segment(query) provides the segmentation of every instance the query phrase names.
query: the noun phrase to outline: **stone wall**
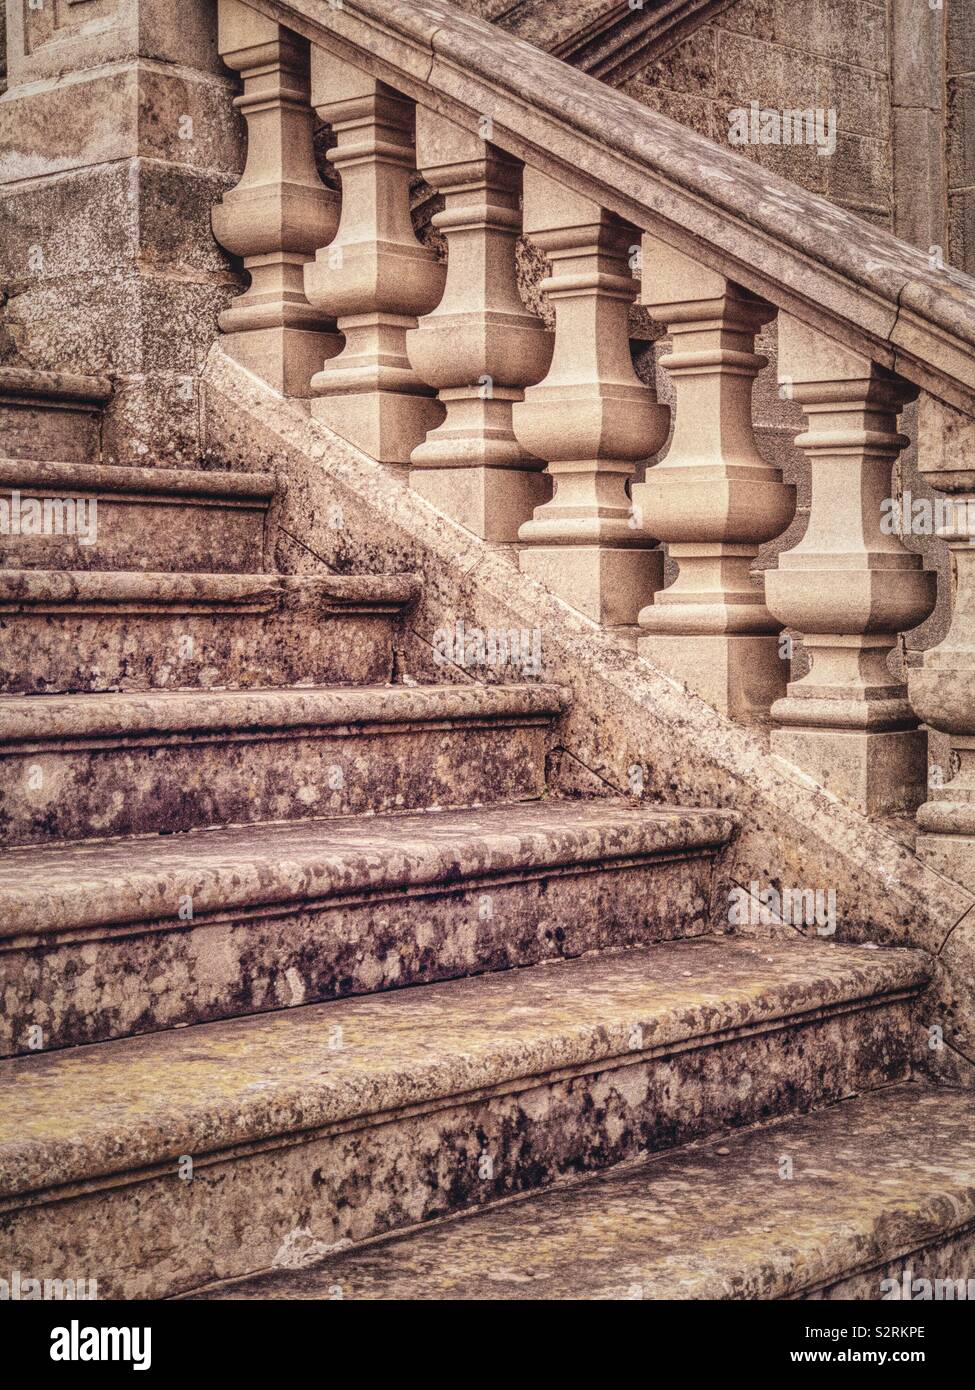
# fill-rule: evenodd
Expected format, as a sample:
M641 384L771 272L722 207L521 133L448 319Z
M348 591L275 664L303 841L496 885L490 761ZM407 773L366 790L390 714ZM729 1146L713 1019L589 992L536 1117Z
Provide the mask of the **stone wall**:
M106 461L193 466L198 455L198 374L217 332L217 312L241 286L239 273L211 236L210 209L238 179L244 156L243 126L232 105L238 85L216 53L216 5L207 0L97 0L32 9L21 0L7 0L8 89L0 100L0 289L5 295L0 360L45 369L110 374L116 388L106 425Z
M975 275L975 5L972 0L947 0L947 73L946 94L947 120L946 141L948 228L946 260Z
M892 184L888 66L889 22L886 4L840 0L740 0L692 33L672 51L631 76L622 88L643 103L724 144L728 139L730 111L754 101L770 109L835 108L837 115L836 153L826 158L814 146L740 145L739 153L883 226L892 226Z

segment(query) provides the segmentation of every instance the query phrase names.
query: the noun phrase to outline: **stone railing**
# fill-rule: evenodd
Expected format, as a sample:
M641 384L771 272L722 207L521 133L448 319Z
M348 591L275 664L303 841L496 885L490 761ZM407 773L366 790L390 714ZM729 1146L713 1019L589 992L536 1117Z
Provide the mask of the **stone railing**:
M929 794L923 722L950 735L958 772L920 808L921 849L950 874L975 879L975 581L969 496L975 496L975 283L862 221L492 27L429 0L219 0L220 51L241 77L250 144L245 176L214 213L217 238L242 257L254 283L222 316L223 348L288 394L309 397L313 415L381 462L400 470L426 499L485 539L517 546L521 567L733 717L772 719L772 749L850 802L875 815L915 809ZM956 559L951 631L904 680L889 670L889 654L934 608L936 577L887 525L894 464L909 441L897 428L900 410L919 395L919 468L956 501L943 533ZM784 534L795 513L794 491L759 453L752 428L751 385L766 360L754 350L757 331L776 318L782 388L804 410L807 426L796 442L811 462L810 517L804 536L762 575L750 569L760 547ZM672 379L674 430L667 455L634 484L635 464L656 454L668 436L668 412L632 369L627 312L638 295L671 342L660 364ZM525 306L516 281L516 242L523 235L547 256L554 334ZM444 202L433 221L447 243L446 267L413 233L409 184L418 170ZM332 128L341 202L314 177L312 110ZM784 628L799 637L812 664L801 678L788 683ZM661 540L680 569L675 584L662 589Z

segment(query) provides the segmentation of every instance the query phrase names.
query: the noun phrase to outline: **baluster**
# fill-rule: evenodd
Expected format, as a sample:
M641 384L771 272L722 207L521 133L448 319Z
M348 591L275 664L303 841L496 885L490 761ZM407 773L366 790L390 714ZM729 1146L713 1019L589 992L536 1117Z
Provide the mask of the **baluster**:
M541 320L522 305L517 285L515 248L520 229L521 165L490 144L422 106L417 109L417 155L423 176L445 198L445 207L432 221L445 236L450 250L444 299L406 338L410 362L424 380L436 386L447 413L445 421L412 452L410 483L420 494L486 540L515 541L519 525L549 493L543 463L519 445L512 428L512 405L523 400L524 385L541 380L551 359L552 341Z
M926 740L908 703L906 685L891 674L886 661L901 632L915 627L934 605L936 577L895 536L883 530L884 502L890 498L892 465L909 440L897 431L897 412L918 393L915 387L783 313L779 326L779 376L806 413L808 429L795 440L811 461L811 506L807 531L797 546L779 556L778 568L765 573L769 609L785 624L799 631L812 665L807 675L789 684L787 697L773 706L772 750L809 772L819 783L869 814L883 814L916 808L926 780Z
M940 645L921 653L919 664L908 669L909 695L914 711L929 727L947 735L950 745L949 767L932 778L927 800L918 810L917 854L934 868L969 887L975 887L975 423L964 418L959 432L958 418L930 398L923 397L919 409L919 468L926 482L948 496L938 501L942 521L936 532L947 543L951 557L952 586L950 626Z
M305 289L310 302L335 315L346 345L311 381L313 415L383 464L406 465L414 448L444 416L434 392L412 369L406 351L406 332L416 327L416 316L433 308L441 297L446 273L433 252L416 241L410 217L409 184L415 165L413 104L391 88L317 46L312 51L312 101L321 118L331 123L338 142L327 156L341 176L342 208L337 237L305 268Z
M765 462L757 450L752 426L751 395L754 378L768 360L754 351L755 333L775 315L773 307L653 236L643 236L643 303L668 332L672 348L659 362L673 379L675 428L667 458L647 471L645 483L633 487L634 502L646 530L668 544L670 558L679 566L678 578L638 615L642 634L637 649L724 713L743 720L766 716L771 703L785 691L785 669L777 638L781 625L767 609L760 577L749 572L761 545L786 530L795 512L794 487L783 484L781 471Z
M521 571L537 578L581 612L607 626L634 627L637 614L662 581L662 555L652 539L635 524L625 486L638 460L656 452L666 438L669 413L634 373L629 350L628 311L639 289L627 263L637 232L597 204L536 171L525 168L524 229L549 257L552 273L541 285L556 312L556 340L551 369L543 382L526 390L524 402L514 408L514 430L523 447L548 461L547 470L554 480L555 493L519 530Z
M315 165L307 41L235 0L218 0L218 39L220 52L227 65L242 75L244 91L234 102L244 115L248 131L247 159L242 179L211 212L214 234L223 247L242 257L252 283L219 315L223 351L288 395L308 396L311 376L341 345L333 319L307 302L302 271L316 250L331 239L338 224L338 197L320 181Z

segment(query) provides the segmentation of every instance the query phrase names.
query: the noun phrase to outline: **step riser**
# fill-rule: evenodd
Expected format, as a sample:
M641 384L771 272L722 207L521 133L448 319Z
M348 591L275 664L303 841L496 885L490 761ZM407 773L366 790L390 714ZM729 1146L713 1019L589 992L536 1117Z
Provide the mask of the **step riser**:
M975 1286L975 1228L970 1224L942 1240L935 1241L921 1249L908 1249L897 1259L869 1270L861 1271L804 1293L801 1297L810 1301L852 1300L861 1301L879 1301L893 1297L916 1299L933 1296L935 1281L946 1281L942 1299L970 1299ZM927 1280L932 1286L930 1292L914 1281ZM888 1279L893 1285L882 1287Z
M290 1247L358 1240L520 1192L545 1188L562 1177L600 1170L649 1149L660 1150L733 1126L783 1115L904 1077L909 1071L913 1032L913 1005L906 999L768 1028L608 1064L590 1073L555 1074L520 1091L512 1087L421 1113L402 1112L359 1129L303 1135L213 1160L195 1154L192 1182L170 1171L124 1175L100 1187L96 1179L84 1194L59 1188L60 1198L0 1215L0 1266L43 1276L97 1277L99 1297L157 1297L270 1267Z
M54 1049L170 1028L538 963L606 948L636 946L706 934L713 856L704 853L646 861L638 866L567 872L468 882L453 890L393 891L297 909L272 908L178 923L179 902L164 922L105 931L90 930L55 944L35 939L0 944L0 997L6 1002L0 1022L0 1056L37 1050L36 1026L43 1029L43 1048Z
M213 689L222 686L247 689L300 685L372 685L388 680L397 619L389 615L323 615L305 611L241 613L229 607L202 615L192 611L152 614L112 610L102 614L0 614L0 693L60 692L75 693L111 690Z
M0 455L7 458L46 459L70 462L94 462L100 453L101 415L99 409L80 406L58 406L52 402L26 401L20 403L0 399Z
M91 494L76 492L66 494L21 488L16 496L7 488L0 488L0 515L6 502L21 529L43 527L42 534L4 534L0 528L0 568L78 571L113 571L239 573L260 573L264 567L264 535L265 509L263 504L161 501L150 503L137 497L130 500L96 494L94 514L87 503ZM38 499L38 507L31 509L30 498ZM32 520L34 511L41 520Z
M332 729L278 729L252 734L223 730L170 742L151 736L136 747L129 740L101 740L95 749L76 744L75 751L52 751L35 745L15 754L0 748L0 844L12 845L149 833L172 833L208 826L290 820L532 798L543 792L548 719L524 723L505 720Z

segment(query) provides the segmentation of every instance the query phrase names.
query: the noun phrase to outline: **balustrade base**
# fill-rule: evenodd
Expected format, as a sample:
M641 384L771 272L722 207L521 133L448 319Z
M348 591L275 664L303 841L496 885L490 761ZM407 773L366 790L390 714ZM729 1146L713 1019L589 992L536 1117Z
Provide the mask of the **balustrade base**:
M915 849L916 855L930 868L967 888L975 888L975 839L969 836L942 834L928 834L923 832L918 834Z
M342 349L343 339L340 334L285 327L275 327L226 333L219 339L222 350L237 363L269 384L284 396L305 399L310 396L311 377L321 370L323 361L336 355Z
M519 528L551 495L551 480L544 471L475 467L452 468L412 468L409 475L411 488L432 505L484 540L506 543L517 541Z
M767 718L771 704L785 693L789 665L780 655L779 635L746 634L676 635L643 632L638 643L638 653L672 675L722 713L740 722L753 722Z
M519 560L522 573L540 581L578 611L605 627L634 628L639 610L650 602L663 583L663 556L661 550L645 548L565 545L557 546L533 546L521 549Z
M921 729L880 731L797 728L776 728L771 733L771 751L800 768L828 791L864 814L878 816L914 812L927 795L927 733Z
M344 394L312 395L312 416L378 462L406 467L413 451L429 432L440 425L444 417L444 408L433 396L377 391Z

